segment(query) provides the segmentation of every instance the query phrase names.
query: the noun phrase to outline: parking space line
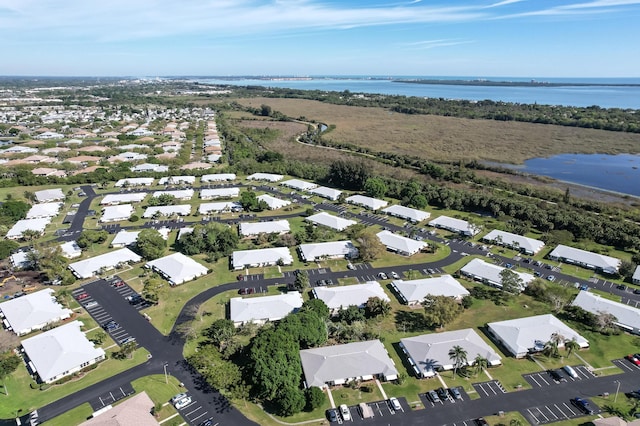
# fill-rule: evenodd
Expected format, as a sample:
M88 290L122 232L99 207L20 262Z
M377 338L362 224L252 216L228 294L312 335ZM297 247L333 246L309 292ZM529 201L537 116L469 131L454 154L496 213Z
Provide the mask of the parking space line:
M537 417L538 416L536 416L532 413L530 409L527 409L527 410L533 419L539 424L540 422Z
M536 407L536 410L546 419L544 420L548 422L549 420L548 416L547 418L546 416L540 409Z
M532 381L533 380L536 384L537 385L540 387L542 387L534 377L533 373L532 375L529 375L529 379L530 377Z
M547 385L551 384L550 383L546 381L546 380L542 374L538 374L538 377Z
M572 409L570 406L565 403L562 404L571 412L572 416L575 416L576 414Z
M557 406L559 405L555 404L554 405L559 412L567 419L570 417L566 415L563 410L559 407Z
M558 416L555 415L549 407L550 406L545 406L545 407L551 416L552 415L557 421L558 417Z
M617 361L616 364L618 364L623 368L628 370L629 371L633 371L633 369L625 362L620 361L622 360L615 360Z

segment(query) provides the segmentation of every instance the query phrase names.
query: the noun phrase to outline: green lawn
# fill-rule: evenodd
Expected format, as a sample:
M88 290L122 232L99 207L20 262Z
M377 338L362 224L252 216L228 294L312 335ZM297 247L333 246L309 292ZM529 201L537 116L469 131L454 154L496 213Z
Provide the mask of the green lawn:
M98 364L97 368L88 372L82 377L60 385L54 385L43 391L36 389L31 389L30 384L34 383L23 364L12 374L4 382L5 389L9 391L9 396L2 395L1 398L3 402L0 406L0 418L12 418L19 408L24 412L29 412L87 387L147 361L148 352L143 348L136 350L132 359L118 360L110 358Z

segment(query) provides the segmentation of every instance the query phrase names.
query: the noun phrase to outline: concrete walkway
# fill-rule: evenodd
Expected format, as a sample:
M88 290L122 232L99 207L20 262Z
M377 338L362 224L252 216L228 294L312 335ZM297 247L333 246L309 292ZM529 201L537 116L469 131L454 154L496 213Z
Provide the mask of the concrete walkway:
M178 413L174 413L174 414L166 418L159 422L161 424L175 417L181 415Z
M489 379L490 380L494 380L492 376L490 374L486 368L483 368L483 371Z
M383 396L383 399L386 400L388 399L386 393L381 385L380 381L377 378L375 381L380 391Z
M440 374L436 374L436 376L440 382L442 386L442 387L447 388L447 385L443 378L442 378Z
M332 393L329 387L327 387L326 390L326 392L330 402L332 408L336 408L336 406L333 398Z

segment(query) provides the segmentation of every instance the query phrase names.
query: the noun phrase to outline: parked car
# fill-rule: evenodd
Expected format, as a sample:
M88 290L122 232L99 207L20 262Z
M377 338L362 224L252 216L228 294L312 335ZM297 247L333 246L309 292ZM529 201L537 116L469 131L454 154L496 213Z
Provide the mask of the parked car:
M399 279L400 277L395 271L391 271L391 273L390 273L393 278L395 279Z
M574 405L583 411L587 414L590 415L594 414L594 412L589 402L585 399L579 397L575 397L575 398L571 400L572 404Z
M174 404L178 401L187 397L188 395L185 393L178 393L171 398L171 403Z
M330 409L326 411L327 419L331 422L338 422L338 414L337 410L333 409Z
M547 275L547 280L551 282L555 281L555 279L556 279L554 275L549 275L548 277Z
M441 387L437 389L436 392L437 393L439 398L444 401L448 399L448 393L446 389L442 387Z
M84 304L85 308L87 308L87 309L95 307L99 305L98 302L94 301L87 302L89 303Z
M213 426L214 419L212 418L214 417L211 417L205 420L200 423L199 422L199 426Z
M571 377L575 379L578 378L578 374L577 373L571 366L565 365L564 367L563 365L563 370Z
M317 280L316 285L319 286L324 286L326 285L326 281L324 280Z
M357 268L350 262L348 263L347 264L347 268L350 270L354 270Z
M380 272L378 275L379 278L383 280L389 279L388 278L388 277L384 272Z
M621 285L617 285L616 288L620 290L626 291L627 290L627 286L623 284L619 284Z
M633 292L635 294L640 294L640 289L634 289Z
M458 400L462 400L462 396L458 388L450 388L449 390L454 399Z
M548 372L552 379L556 382L566 382L566 378L565 378L563 373L558 369L551 369L553 370L548 370Z
M116 288L123 287L125 284L125 282L121 280L117 280L112 283L112 286Z
M427 269L429 274L435 274L435 270L431 268L429 268Z
M635 356L635 354L630 354L625 357L625 358L634 364L638 366L640 366L640 359Z
M435 391L431 390L427 392L427 394L430 400L434 403L435 403L441 402L440 399Z
M340 408L340 412L342 417L344 421L351 421L351 416L350 411L347 405L346 404L342 404L339 408Z
M244 276L243 274L239 274L239 276L238 274L236 278L237 280L238 281L242 281L244 280Z
M403 410L399 401L396 397L393 397L389 399L389 403L394 410L396 411Z
M326 279L328 280L325 280L326 285L329 286L330 286L334 284L332 280L330 279Z
M86 293L81 293L76 296L77 300L82 300L87 298L90 296Z
M174 407L178 410L184 408L192 402L192 398L189 396L187 396L179 400L174 403Z
M116 321L112 320L104 324L103 328L108 331L114 330L118 328L119 328L119 324Z
M238 293L241 295L255 294L255 288L241 288L243 289L239 289Z
M480 417L476 419L475 420L476 425L481 426L488 426L488 422L482 417Z

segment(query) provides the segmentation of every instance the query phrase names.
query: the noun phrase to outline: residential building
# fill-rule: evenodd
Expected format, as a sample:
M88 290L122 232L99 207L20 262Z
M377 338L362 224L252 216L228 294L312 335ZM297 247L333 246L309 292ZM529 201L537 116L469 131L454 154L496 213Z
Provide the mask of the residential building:
M640 309L633 306L611 300L587 291L580 291L572 303L574 306L578 306L586 311L598 316L603 313L609 314L615 316L615 324L627 331L633 334L640 335Z
M115 187L121 187L142 186L150 186L154 183L154 178L127 178L118 180L115 184Z
M424 301L426 296L445 296L460 300L471 293L454 278L450 275L443 275L438 277L418 279L406 281L402 280L395 280L390 283L402 303L409 305L419 305Z
M169 282L171 286L179 285L185 282L193 280L208 273L208 269L191 258L181 253L175 253L149 262L144 266L149 268L163 276Z
M141 192L139 193L110 194L105 195L100 204L103 205L116 205L126 203L139 203L143 201L148 193Z
M25 335L37 330L40 330L58 322L69 318L73 313L73 311L64 307L56 300L54 291L50 287L45 289L0 303L0 313L5 326L19 336Z
M128 220L133 214L135 210L132 204L120 204L119 205L107 206L103 207L103 214L99 222L111 222Z
M200 178L202 183L211 182L216 182L229 181L236 180L236 177L237 178L235 173L223 173L219 174L208 174L204 175Z
M621 262L620 259L571 247L563 245L558 245L553 251L548 254L548 258L566 263L578 265L590 269L610 274L617 274Z
M502 286L502 279L501 272L507 268L494 264L488 263L481 259L474 258L460 270L461 274L491 286L501 288ZM535 278L532 274L521 272L513 271L522 281L523 289Z
M344 200L348 203L361 206L370 210L377 210L387 206L388 202L387 201L374 198L366 196L358 195L354 195L349 197Z
M212 203L201 203L198 209L198 212L203 215L207 215L212 213L233 212L239 212L243 210L242 205L237 202L216 202Z
M224 187L220 188L205 188L200 191L200 198L204 200L214 199L219 198L232 198L239 197L240 193L240 189L237 187Z
M267 173L255 173L246 177L247 180L259 180L264 181L271 182L273 183L278 182L284 178L284 176L283 175Z
M230 299L230 318L236 327L248 323L263 324L267 322L280 320L290 313L295 312L302 306L303 302L302 296L297 290L283 294L257 297L235 297Z
M337 315L340 310L346 309L350 306L356 306L363 309L369 298L376 297L385 301L390 302L390 300L379 283L375 281L370 281L362 284L332 287L313 287L312 291L313 297L323 301L331 311L332 315Z
M155 191L152 196L157 198L157 197L169 195L169 196L173 196L176 200L182 201L191 200L194 194L194 189L183 189L181 190L175 190Z
M337 201L340 197L343 191L327 187L321 186L310 190L309 192L313 194L332 201Z
M105 411L101 410L94 413L92 418L80 424L80 426L159 426L160 424L153 414L155 404L149 397L145 391L130 397L114 406Z
M291 202L287 200L283 200L272 196L267 194L263 194L256 197L259 201L264 201L267 205L270 210L276 210L287 206L291 204Z
M276 248L269 248L249 250L234 251L232 255L232 266L234 270L240 270L245 268L277 265L275 264L290 265L293 263L293 258L288 247L278 247Z
M61 188L51 189L37 191L34 193L37 203L47 203L59 201L64 201L65 196Z
M349 259L358 257L358 251L351 241L347 240L343 241L301 244L299 250L302 260L307 261L319 261L329 259L345 258Z
M545 245L543 241L538 240L503 231L499 230L493 230L486 235L482 239L487 242L514 249L529 255L536 255Z
M28 231L32 231L36 232L40 234L44 234L45 228L51 221L50 216L45 218L27 219L23 219L16 222L10 229L5 236L8 239L18 239L22 238L24 233Z
M376 234L380 241L388 250L404 256L411 256L429 246L425 241L419 241L399 235L393 233L385 230Z
M420 210L399 205L391 205L381 211L390 215L404 219L413 223L418 223L424 221L430 217L430 213Z
M188 205L178 205L158 206L148 207L145 211L143 215L144 218L152 218L156 216L170 216L174 215L185 216L189 215L191 212L191 206L187 204Z
M243 237L255 237L261 234L284 234L290 232L290 223L285 219L281 220L264 222L241 222L239 225L239 234Z
M90 278L95 275L129 263L138 263L142 258L138 255L127 248L123 248L118 250L108 252L104 254L69 264L69 269L73 272L76 277L83 279Z
M332 215L326 212L322 212L315 214L308 217L305 220L309 221L318 225L322 225L334 229L338 231L342 231L351 226L356 224L357 222L353 220L347 219Z
M297 190L304 191L308 191L313 189L317 187L318 185L317 184L304 181L297 179L292 179L281 182L281 185Z
M430 227L431 226L442 229L448 230L452 232L458 233L465 236L474 236L479 232L479 228L465 220L453 218L446 216L441 216L432 220L428 223Z

